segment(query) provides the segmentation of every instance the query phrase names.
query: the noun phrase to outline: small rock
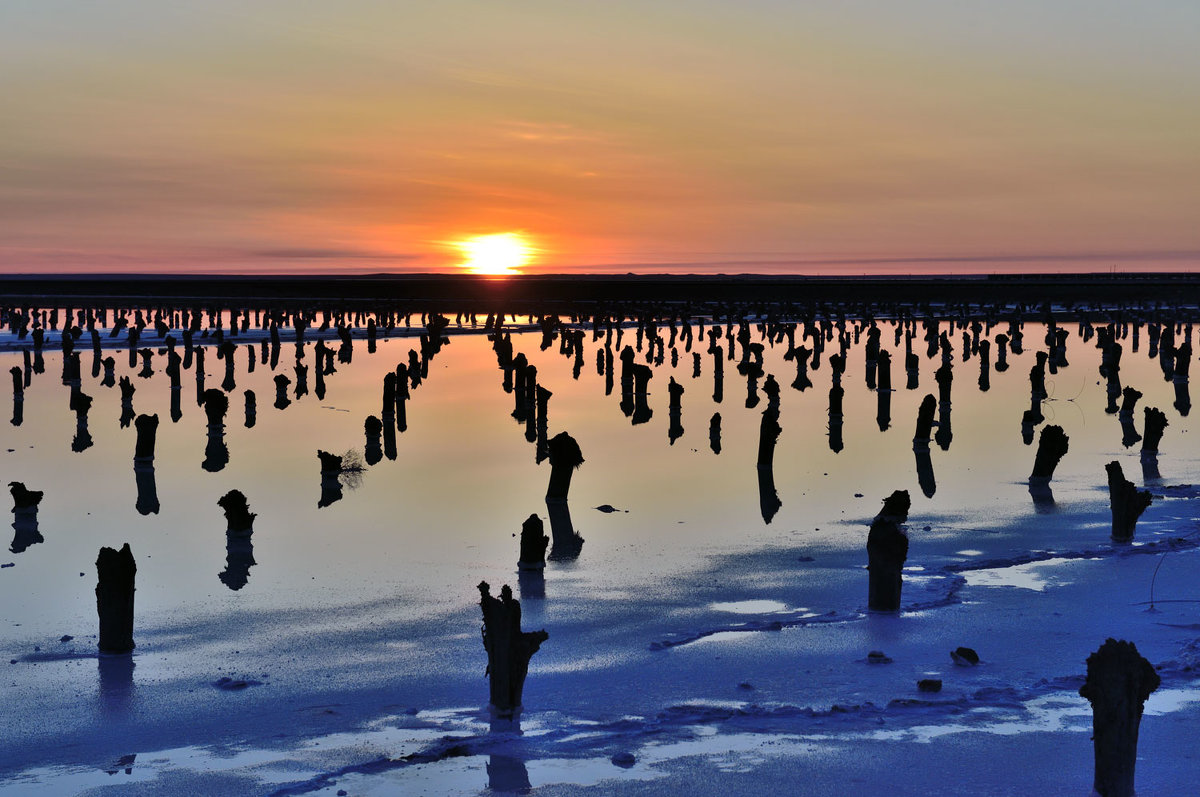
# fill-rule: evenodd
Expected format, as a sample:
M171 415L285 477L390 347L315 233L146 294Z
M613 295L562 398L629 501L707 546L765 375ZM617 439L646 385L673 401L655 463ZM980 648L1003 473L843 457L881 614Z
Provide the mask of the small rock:
M336 792L337 797L345 797L348 793L345 789L341 789Z
M611 761L616 766L624 768L630 768L636 763L636 759L632 753L626 752L621 752L612 756Z
M876 650L869 652L867 656L867 663L872 664L883 664L892 663L893 660L882 651Z
M942 681L939 679L921 679L916 683L920 692L933 693L940 692L942 688Z
M926 525L922 527L924 531L929 531L931 530L931 526L930 525Z
M865 496L861 493L855 493L854 496L856 498L861 498Z
M748 682L742 682L738 684L738 688L742 690L754 690L754 686Z
M70 635L64 635L60 638L60 642L67 642L72 641L74 637Z
M598 510L605 513L612 513L621 511L609 504L605 504L594 508Z
M955 664L962 666L973 666L978 664L980 659L976 651L970 648L960 646L950 653Z

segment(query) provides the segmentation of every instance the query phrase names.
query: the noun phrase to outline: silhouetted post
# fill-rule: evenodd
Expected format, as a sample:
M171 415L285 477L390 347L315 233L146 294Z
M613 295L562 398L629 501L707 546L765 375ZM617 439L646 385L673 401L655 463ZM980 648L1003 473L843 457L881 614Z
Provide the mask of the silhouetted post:
M364 451L364 459L368 465L374 465L381 461L383 454L381 444L383 425L382 421L377 417L372 415L367 417L364 423L364 430L366 439Z
M410 398L408 368L406 364L400 362L395 369L396 384L395 397L395 423L396 431L401 432L407 431L406 401Z
M561 432L549 441L549 459L551 467L551 474L546 497L546 501L567 502L572 474L584 461L579 444L566 432Z
M1008 364L1007 360L1008 350L1009 336L1001 333L996 336L997 358L995 369L998 372L1002 373L1008 370Z
M1173 405L1182 417L1187 417L1190 411L1191 404L1190 397L1189 383L1186 377L1184 379L1174 379L1174 387L1176 398Z
M782 430L778 422L778 410L768 409L763 412L761 421L757 463L761 513L765 523L769 524L781 506L774 483L773 474L773 457L778 438Z
M929 445L937 402L933 394L926 394L919 408L913 442L913 451L929 451Z
M720 455L721 449L721 414L718 412L713 414L710 420L709 438L710 442L710 447L714 454Z
M719 346L713 346L711 350L714 358L713 369L714 386L713 397L714 402L720 404L723 400L723 349Z
M1144 432L1142 440L1142 450L1143 457L1147 454L1157 455L1162 437L1165 429L1168 425L1166 415L1157 408L1144 407Z
M273 379L276 389L276 398L274 404L276 408L282 410L287 408L291 402L287 392L291 381L286 375L278 374Z
M884 502L883 507L874 519L869 530L867 543L869 578L869 610L879 612L898 612L900 608L902 581L902 569L907 557L909 541L901 526L907 520L911 502L907 491L894 491Z
M23 422L23 412L24 390L21 367L14 366L10 369L13 385L13 412L11 422L12 426L21 426Z
M253 391L248 389L244 393L244 426L248 429L254 427L256 423L257 405L256 395Z
M522 694L530 660L548 638L546 631L522 632L520 602L513 598L511 590L506 584L502 589L499 599L492 597L488 583L482 581L478 586L481 596L481 606L483 618L482 638L488 659L487 673L489 677L490 695L489 709L494 717L511 719L522 712Z
M1031 368L1030 375L1031 392L1033 397L1037 400L1041 400L1049 397L1045 387L1046 365L1048 357L1047 353L1040 351L1036 353L1036 364Z
M38 506L43 496L43 491L28 490L23 483L14 481L9 483L10 491L14 504L12 511L14 518L13 525L14 537L9 550L16 555L23 552L31 545L42 543L44 539L38 529Z
M544 526L537 514L532 514L523 522L520 538L520 550L518 564L519 570L542 570L545 565L545 553L551 539L544 534Z
M553 393L540 385L537 385L535 390L536 394L536 449L535 460L539 465L548 455L548 403Z
M322 508L342 499L342 488L339 477L342 469L343 461L341 456L318 450L317 454L321 464L321 497L318 503L318 508Z
M122 376L118 384L121 395L121 415L119 419L120 428L127 428L135 416L132 400L135 390L134 386L128 377Z
M983 392L990 390L990 342L985 339L979 342L978 350L980 361L980 374L978 380L979 389Z
M234 591L241 589L248 582L249 568L254 565L252 536L253 524L256 514L249 512L247 500L244 494L234 488L216 501L224 512L227 523L226 535L227 547L226 569L218 575L219 580Z
M1124 477L1123 471L1118 461L1112 461L1106 465L1112 520L1112 539L1117 542L1127 543L1132 541L1134 535L1136 522L1153 500L1149 490L1138 491L1135 485Z
M681 398L684 392L683 386L677 383L671 376L668 387L669 397L669 427L668 431L669 441L671 445L685 432L681 424Z
M75 452L82 452L91 446L93 442L88 427L88 414L93 400L91 396L83 393L76 388L71 392L70 405L76 415L77 424L75 437L73 439L71 449Z
M98 582L95 590L99 623L99 636L98 647L101 654L118 655L131 653L135 646L133 638L134 601L136 566L129 544L125 543L120 551L105 547L101 548L96 562Z
M891 356L889 352L885 350L879 350L876 355L877 361L877 390L881 392L892 390L891 379Z
M1080 695L1090 702L1093 710L1094 792L1102 797L1135 797L1134 780L1139 729L1145 701L1160 685L1161 679L1150 662L1140 655L1133 643L1109 638L1099 649L1087 658L1087 680L1080 690Z
M1121 417L1132 417L1137 401L1142 397L1142 393L1131 387L1125 387L1122 391L1122 403L1120 407L1119 413Z
M1069 438L1060 426L1052 425L1044 427L1039 438L1039 444L1030 480L1043 480L1049 483L1060 460L1068 451Z
M843 422L843 413L842 409L844 390L840 385L835 383L830 389L829 394L828 420L830 448L835 454L843 450L843 438L842 434Z

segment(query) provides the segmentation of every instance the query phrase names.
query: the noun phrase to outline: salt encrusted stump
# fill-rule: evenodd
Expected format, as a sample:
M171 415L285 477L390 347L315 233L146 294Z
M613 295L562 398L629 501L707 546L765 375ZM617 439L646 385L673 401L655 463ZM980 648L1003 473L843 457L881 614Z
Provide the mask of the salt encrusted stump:
M133 639L134 601L136 566L129 544L125 543L120 551L105 547L101 548L96 563L98 574L96 593L99 624L99 651L103 654L130 654L135 646Z
M1152 501L1151 493L1147 490L1139 491L1134 484L1125 478L1120 464L1116 460L1106 464L1112 519L1112 539L1117 542L1131 542L1134 536L1136 522Z
M482 640L489 660L486 673L489 677L490 691L489 709L496 718L513 718L521 712L523 687L527 674L529 661L548 637L547 631L522 632L520 602L513 598L510 586L504 585L499 599L492 597L487 582L481 582L478 586L481 596L480 603L483 617Z
M545 554L551 538L544 534L544 526L540 518L536 514L532 514L523 522L520 539L520 551L518 565L519 570L542 570L545 566Z
M546 501L567 502L572 474L584 461L579 444L566 432L561 432L549 441L548 445L551 473L546 496Z
M907 491L895 491L884 501L884 505L873 521L868 535L867 546L869 562L869 609L878 612L897 612L900 608L902 581L902 569L907 557L909 541L901 526L907 519L911 501Z
M1150 662L1140 655L1132 642L1109 639L1087 658L1087 680L1080 690L1080 695L1089 700L1093 709L1094 791L1102 797L1133 797L1138 735L1145 700L1162 682Z

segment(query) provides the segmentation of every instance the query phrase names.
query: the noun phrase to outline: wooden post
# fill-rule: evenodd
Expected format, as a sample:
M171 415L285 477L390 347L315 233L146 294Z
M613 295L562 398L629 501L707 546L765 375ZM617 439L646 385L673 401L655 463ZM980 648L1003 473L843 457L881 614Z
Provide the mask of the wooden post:
M1134 780L1139 729L1145 700L1162 682L1151 663L1140 655L1133 643L1110 638L1087 659L1087 679L1079 691L1091 704L1093 709L1094 791L1102 797L1135 797Z
M130 654L135 646L133 638L134 601L136 566L129 544L125 543L120 551L105 547L101 548L96 563L98 574L96 593L99 622L99 649L102 654Z
M1125 543L1132 541L1137 520L1153 500L1149 490L1138 491L1135 485L1124 477L1123 471L1118 461L1112 461L1106 465L1112 518L1112 527L1111 536L1114 541Z
M490 695L489 709L497 718L512 718L521 713L523 688L527 674L529 661L548 637L546 631L522 632L520 602L513 598L510 586L504 585L499 598L491 597L488 582L481 582L478 586L481 596L480 603L483 617L482 640L489 660L486 673L489 677Z
M906 522L911 502L907 491L894 491L884 502L884 506L872 522L868 536L867 547L869 562L869 610L879 612L898 612L900 608L902 581L902 569L908 553L909 541L900 524Z

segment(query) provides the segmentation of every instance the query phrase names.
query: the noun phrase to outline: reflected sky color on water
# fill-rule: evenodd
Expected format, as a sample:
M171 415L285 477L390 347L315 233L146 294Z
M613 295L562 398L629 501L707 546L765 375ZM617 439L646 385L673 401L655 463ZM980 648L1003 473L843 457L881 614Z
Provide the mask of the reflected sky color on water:
M45 491L38 518L44 541L5 559L17 563L2 574L11 638L50 630L86 636L93 628L92 566L98 546L130 542L138 559L138 624L170 625L175 619L249 610L312 607L388 600L388 610L418 618L472 603L475 582L512 580L520 522L532 512L546 518L544 495L550 467L535 460L485 333L455 328L407 405L407 430L397 435L397 459L372 465L340 501L321 509L319 449L337 453L364 448L363 419L380 413L383 376L419 345L415 338L381 339L374 355L357 339L351 363L337 363L323 400L314 395L314 344L305 345L309 395L295 397L294 344L284 342L277 372L260 362L247 374L248 344L240 343L224 436L230 459L220 472L203 471L207 433L205 413L197 404L193 370L183 372L180 421L173 423L164 355L153 357L154 376L141 379L122 350L105 350L134 385L133 407L160 416L154 474L161 511L144 516L135 511L134 428L119 428L120 394L90 378L91 353L82 343L83 391L94 398L88 425L93 444L81 453L70 450L77 429L55 346L47 346L45 369L25 392L23 424L4 431L3 479ZM724 401L714 403L712 355L702 352L699 377L682 345L675 368L669 349L649 385L650 421L635 426L620 412L620 384L606 397L589 330L580 377L555 344L542 352L539 333L514 334L513 345L537 366L538 383L550 390L548 436L569 430L585 454L570 496L571 519L585 541L578 559L548 565L548 590L560 573L568 573L574 587L610 594L652 592L664 577L679 577L724 554L770 547L857 552L880 499L896 488L911 491L914 544L997 555L1006 547L1005 528L1014 522L1041 523L1048 545L1063 543L1054 516L1106 508L1102 463L1118 458L1131 479L1141 482L1136 446L1124 449L1116 416L1106 414L1098 350L1071 331L1068 368L1048 377L1044 416L1067 430L1071 448L1054 475L1055 512L1037 519L1025 485L1035 450L1020 439L1021 412L1028 406L1028 372L1044 328L1028 323L1023 355L1010 354L1008 372L992 371L989 391L978 390L979 357L964 362L955 333L951 447L931 446L937 493L925 499L915 473L912 439L918 404L927 392L938 393L933 374L940 361L922 355L918 390L905 390L904 353L885 322L883 342L893 355L890 427L879 431L878 394L864 385L863 346L850 348L845 377L843 451L831 452L828 437L829 348L806 391L791 389L796 364L782 360L786 344L766 348L765 370L782 384L774 480L782 507L767 525L760 510L755 461L763 402L748 410L736 360L724 360ZM1134 418L1140 428L1143 406L1161 406L1170 416L1160 464L1166 482L1195 465L1185 444L1191 423L1171 408L1175 390L1149 358L1144 333L1138 354L1127 339L1121 379L1145 392ZM216 578L226 566L225 521L216 499L235 487L244 492L256 519L248 584L234 593ZM682 437L669 443L667 381L682 384ZM225 365L208 346L205 386L220 387ZM290 376L290 407L275 409L274 372ZM243 390L258 396L255 427L244 427ZM721 412L721 454L710 449L709 420ZM22 364L19 352L0 353L3 369ZM625 329L622 345L636 342L635 330ZM605 514L592 509L606 503L620 511Z
M476 584L511 585L522 602L526 630L546 628L551 637L532 661L525 696L529 721L557 729L733 700L786 708L789 733L813 718L802 707L885 704L926 676L945 677L952 696L1013 687L1029 700L1060 687L1104 636L1131 630L1152 662L1177 656L1192 605L1165 602L1156 615L1137 605L1156 576L1160 600L1188 597L1189 548L1167 557L1113 554L1104 464L1116 458L1136 485L1144 483L1138 449L1107 404L1098 350L1068 323L1067 367L1047 376L1046 422L1063 426L1071 445L1052 479L1053 503L1033 502L1027 481L1037 448L1022 441L1021 415L1030 405L1028 375L1046 330L1026 323L1023 350L998 372L993 348L989 390L979 390L979 356L963 361L961 330L953 331L952 437L936 425L928 456L934 479L918 476L913 441L918 405L938 388L921 339L917 389L910 389L891 321L881 322L894 392L869 390L863 340L847 352L841 445L829 438L830 343L804 392L791 388L797 365L766 339L758 406L747 408L747 385L722 335L723 398L714 401L713 358L697 333L700 375L682 341L654 367L638 425L622 411L619 347L609 396L589 328L580 370L534 327L513 328L513 353L527 356L549 398L546 437L567 431L577 440L585 461L572 477L568 523L584 539L577 552L563 544L545 499L550 470L520 422L481 319L478 327L454 325L406 404L406 429L395 434L395 460L370 454L363 421L381 415L384 378L421 346L416 335L379 340L374 354L360 337L346 363L335 335L310 329L304 351L308 393L297 396L293 333L285 329L277 370L261 361L260 332L252 335L256 369L248 373L250 350L239 336L224 430L213 430L197 401L196 364L182 373L175 421L165 355L154 353L148 378L123 348L103 350L134 387L133 412L160 416L152 478L159 511L147 500L149 470L134 463L135 425L121 427L121 391L92 376L90 344L81 339L81 391L92 398L85 436L77 426L55 334L23 398L21 424L4 426L0 479L43 491L34 540L14 517L14 545L0 558L1 646L12 661L7 704L14 717L39 717L0 764L52 789L64 785L48 766L99 767L122 755L189 748L290 749L305 771L362 763L352 744L332 763L313 760L305 745L331 732L352 734L389 715L422 718L453 705L481 724L486 697ZM1142 407L1157 406L1168 416L1153 504L1139 522L1133 549L1194 532L1195 454L1190 416L1182 418L1143 328L1138 353L1126 338L1120 379L1144 393L1132 422L1142 429ZM95 560L99 547L131 544L138 565L133 661L96 660ZM901 615L867 614L866 536L881 499L900 488L912 495ZM767 373L781 386L773 478L779 507L764 514L758 454ZM529 514L539 515L553 539L542 578L517 575L518 533ZM250 540L230 534L218 499L236 488L256 515ZM318 450L374 462L340 478L340 499L322 475ZM959 673L944 653L958 644L979 645L986 666ZM336 351L323 398L317 397L317 337ZM207 344L204 387L220 390L226 365ZM1130 587L1102 612L1095 604L1117 581ZM896 661L884 668L866 664L866 652L882 648ZM289 376L286 409L275 407L277 374ZM683 388L677 420L669 410L671 378ZM22 367L21 351L0 351L0 368ZM710 419L721 413L720 454L713 453ZM245 424L245 390L257 396L253 427ZM619 345L636 345L636 328L626 327ZM145 335L140 345L157 351L162 339ZM1042 631L1026 644L1033 617ZM594 755L591 748L545 754Z

